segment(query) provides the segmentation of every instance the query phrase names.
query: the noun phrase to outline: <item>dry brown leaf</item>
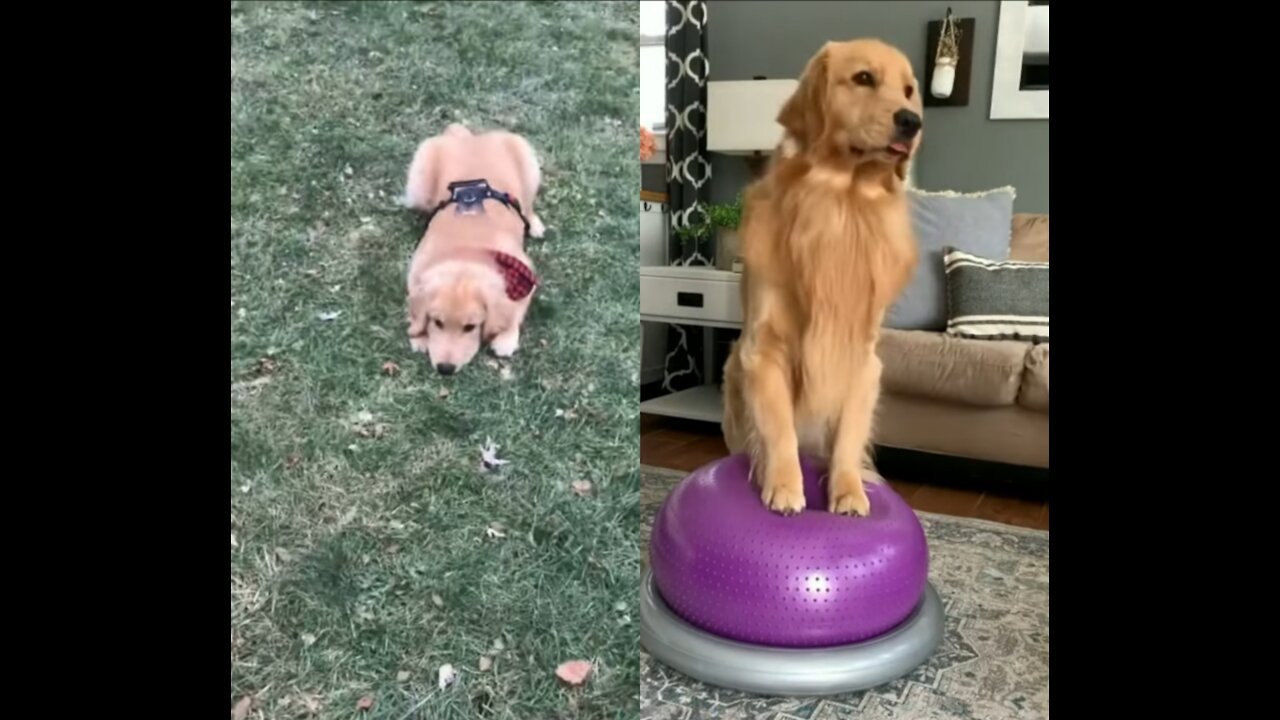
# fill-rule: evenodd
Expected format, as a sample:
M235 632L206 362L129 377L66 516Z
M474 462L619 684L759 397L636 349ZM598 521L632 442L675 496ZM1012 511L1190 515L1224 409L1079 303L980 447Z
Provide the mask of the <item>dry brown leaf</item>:
M439 689L443 690L453 684L457 679L457 672L451 664L445 664L440 667L438 671L438 685Z
M356 413L352 420L352 430L361 437L373 439L379 439L388 433L390 427L385 423L377 422L374 414L368 411L361 411Z
M233 707L231 711L231 716L232 720L245 720L252 708L253 704L253 696L245 696L238 701Z
M244 393L251 393L261 389L272 381L272 377L264 375L250 380L237 382L231 385L231 392L239 394Z
M555 672L557 677L572 686L580 686L585 683L593 670L593 666L590 661L582 660L574 660L565 662L558 666Z
M589 496L593 488L591 481L581 480L571 482L571 487L573 492L580 497L584 497Z
M394 543L388 546L386 550L388 554L393 555L399 552L402 547L398 544Z
M494 640L492 645L492 649L496 652L500 652L505 650L506 646L503 638L499 637Z
M400 368L396 362L388 361L382 365L382 371L385 375L394 376L400 372Z
M485 445L480 448L482 456L481 468L485 470L492 470L508 463L508 460L497 458L497 452L500 447L494 444L491 437L487 437Z
M449 397L451 393L450 389L447 387L441 387L436 395L441 399L445 399Z
M300 693L298 696L299 701L301 702L308 716L312 716L318 714L323 707L323 703L319 695L307 693Z
M397 673L397 682L404 682L408 681L411 675L409 671L401 671Z
M257 366L257 373L260 375L266 375L273 374L278 368L278 363L273 357L264 357L259 359Z
M543 338L539 340L539 345L544 348L548 346L549 344L548 340L544 338Z
M285 469L293 469L301 463L302 457L300 453L295 452L288 455L285 460Z
M317 640L317 636L311 633L301 633L300 638L305 647L309 647L314 644Z
M493 662L493 658L486 656L481 656L479 659L478 668L480 672L487 672L492 668Z
M374 706L375 700L372 695L366 695L357 700L356 708L361 711L368 711Z
M440 607L444 607L444 601L442 597L438 594L433 593L431 597L432 602L435 606Z

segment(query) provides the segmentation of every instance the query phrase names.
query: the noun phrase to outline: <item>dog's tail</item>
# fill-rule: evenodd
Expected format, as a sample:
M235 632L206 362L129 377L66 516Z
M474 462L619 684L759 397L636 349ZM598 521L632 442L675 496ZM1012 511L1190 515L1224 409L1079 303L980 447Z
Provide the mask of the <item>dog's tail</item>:
M416 151L407 173L405 192L400 202L403 206L423 212L430 211L433 202L438 202L440 198L433 198L432 193L438 184L438 176L439 155L443 150L442 146L446 138L472 137L472 133L465 125L454 123L448 126L438 135L423 141Z
M426 139L417 149L408 170L404 195L401 202L406 207L423 212L430 210L433 200L431 194L436 182L436 174L437 158L440 151L440 137Z

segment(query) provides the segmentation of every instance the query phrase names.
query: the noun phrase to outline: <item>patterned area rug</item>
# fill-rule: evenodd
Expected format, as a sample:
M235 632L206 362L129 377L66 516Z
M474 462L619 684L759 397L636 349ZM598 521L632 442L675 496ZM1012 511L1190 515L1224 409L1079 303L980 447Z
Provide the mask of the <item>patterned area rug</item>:
M833 720L837 718L916 720L961 718L974 720L1041 719L1049 717L1049 536L1046 532L963 518L919 513L930 543L930 577L942 598L947 620L943 641L931 660L908 676L876 689L826 698L769 698L710 687L671 670L642 651L641 716L647 720L699 720L707 717L740 720ZM656 468L642 467L643 563L648 568L648 540L653 518L667 493L685 474Z

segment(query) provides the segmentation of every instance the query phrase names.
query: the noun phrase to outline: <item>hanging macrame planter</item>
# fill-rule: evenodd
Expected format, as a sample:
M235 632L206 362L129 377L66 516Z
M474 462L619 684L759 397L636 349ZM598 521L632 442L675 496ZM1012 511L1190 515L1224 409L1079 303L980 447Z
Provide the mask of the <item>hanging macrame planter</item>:
M931 94L935 97L944 99L950 97L954 88L956 77L956 70L960 60L960 29L958 21L953 17L951 8L948 8L940 34L935 57L935 62L930 89Z

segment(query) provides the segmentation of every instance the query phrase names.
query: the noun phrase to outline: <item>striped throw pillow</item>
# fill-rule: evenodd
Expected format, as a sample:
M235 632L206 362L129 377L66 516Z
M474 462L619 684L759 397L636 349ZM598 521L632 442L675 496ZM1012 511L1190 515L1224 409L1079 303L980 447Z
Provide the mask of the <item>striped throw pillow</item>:
M947 334L958 337L993 340L1021 340L1036 343L1049 342L1049 262L992 260L947 247L944 256L948 313Z

